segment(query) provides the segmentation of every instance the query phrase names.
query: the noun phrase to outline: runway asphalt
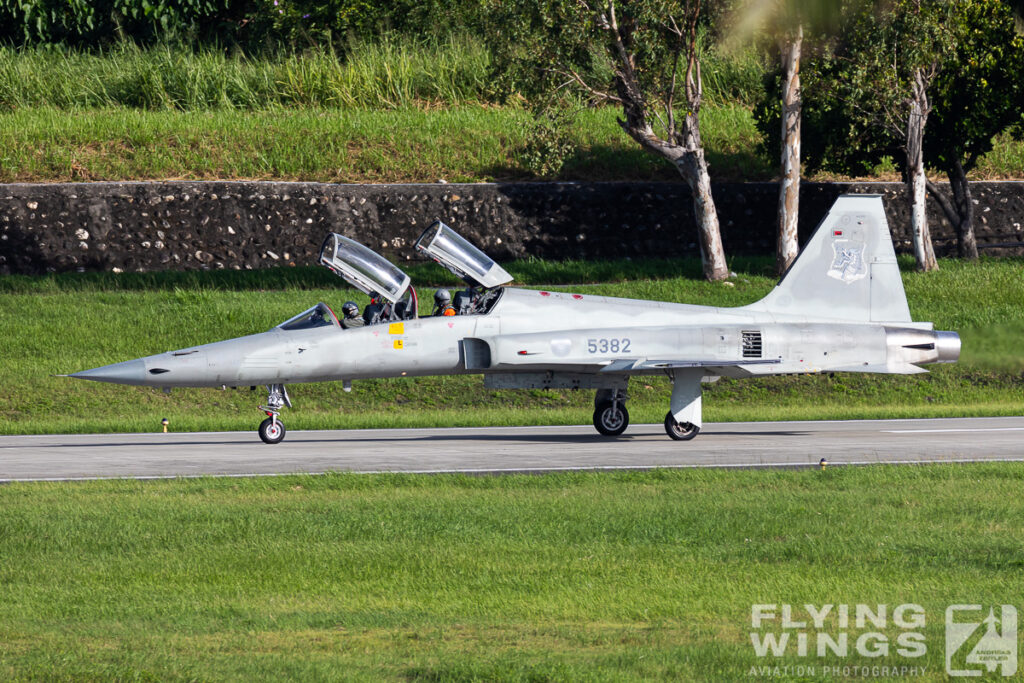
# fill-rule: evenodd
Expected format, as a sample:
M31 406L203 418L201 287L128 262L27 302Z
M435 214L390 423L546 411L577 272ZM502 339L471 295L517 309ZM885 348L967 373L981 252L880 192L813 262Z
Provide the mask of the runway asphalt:
M709 423L692 442L670 441L661 425L632 425L620 438L601 437L589 426L310 431L293 431L278 445L265 445L254 432L0 436L0 482L35 480L73 480L103 478L155 478L211 475L250 476L337 471L438 473L443 472L496 473L677 467L784 467L817 465L823 456L832 464L1024 461L1024 417L915 420L728 423Z

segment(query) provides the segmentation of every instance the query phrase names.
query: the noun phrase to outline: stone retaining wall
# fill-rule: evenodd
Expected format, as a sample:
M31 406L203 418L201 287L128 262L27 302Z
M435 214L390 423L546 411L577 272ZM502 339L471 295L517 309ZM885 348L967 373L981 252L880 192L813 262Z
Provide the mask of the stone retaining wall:
M74 270L144 271L170 269L245 269L313 263L324 236L332 231L347 235L399 262L415 257L411 243L436 218L448 223L498 260L529 256L558 259L697 255L698 251L689 193L683 183L555 183L372 185L258 182L132 182L126 183L30 184L0 185L0 273L37 273ZM773 183L718 184L713 188L727 254L773 254L777 185ZM988 254L1024 253L1020 247L985 249L986 245L1024 242L1024 182L981 182L973 184L979 246ZM910 251L904 185L897 183L804 183L801 200L801 238L805 240L838 195L849 192L882 193L898 251ZM939 254L955 253L954 234L937 205L930 201L929 214Z

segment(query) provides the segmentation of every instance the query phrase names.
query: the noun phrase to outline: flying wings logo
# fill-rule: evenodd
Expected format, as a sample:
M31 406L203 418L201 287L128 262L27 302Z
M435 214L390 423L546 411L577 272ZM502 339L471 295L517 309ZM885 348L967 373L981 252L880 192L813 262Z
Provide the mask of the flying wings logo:
M1017 670L1017 609L1010 605L1000 605L998 617L994 608L990 608L986 617L982 605L962 605L950 605L945 612L946 636L946 673L951 676L974 677L995 673L1005 677L1013 676Z
M832 245L834 256L827 273L828 276L849 284L863 278L867 275L867 269L864 257L865 242L842 238L842 231L836 230L833 234Z

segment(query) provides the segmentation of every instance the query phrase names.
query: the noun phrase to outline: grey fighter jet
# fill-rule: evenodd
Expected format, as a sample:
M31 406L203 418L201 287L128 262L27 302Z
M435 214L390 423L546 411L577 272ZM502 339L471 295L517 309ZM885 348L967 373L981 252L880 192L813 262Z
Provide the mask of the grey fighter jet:
M856 195L839 198L784 278L764 299L743 307L723 308L506 287L512 278L506 271L446 225L436 222L420 236L415 247L463 278L469 287L452 298L457 315L418 317L416 294L404 272L363 245L335 233L328 236L320 252L320 262L373 298L363 315L366 325L344 330L332 310L323 302L263 333L113 364L73 374L74 378L153 387L215 387L267 385L268 397L258 435L267 443L278 443L286 435L279 411L290 404L286 384L327 381L350 382L365 378L482 374L487 388L595 389L594 425L603 436L618 436L628 427L627 388L631 376L665 374L674 382L664 429L673 440L691 440L702 428L701 383L715 378L831 372L920 373L924 364L957 361L961 343L956 332L934 331L932 323L912 322L880 196Z

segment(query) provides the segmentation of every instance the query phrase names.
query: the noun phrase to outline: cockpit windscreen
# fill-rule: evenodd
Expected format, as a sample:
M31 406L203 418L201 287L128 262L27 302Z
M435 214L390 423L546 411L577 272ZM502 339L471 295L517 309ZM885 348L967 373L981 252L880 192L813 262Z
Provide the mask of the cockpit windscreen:
M325 304L321 302L315 306L288 320L278 326L280 329L288 331L305 330L320 327L339 327L339 323L333 311Z

